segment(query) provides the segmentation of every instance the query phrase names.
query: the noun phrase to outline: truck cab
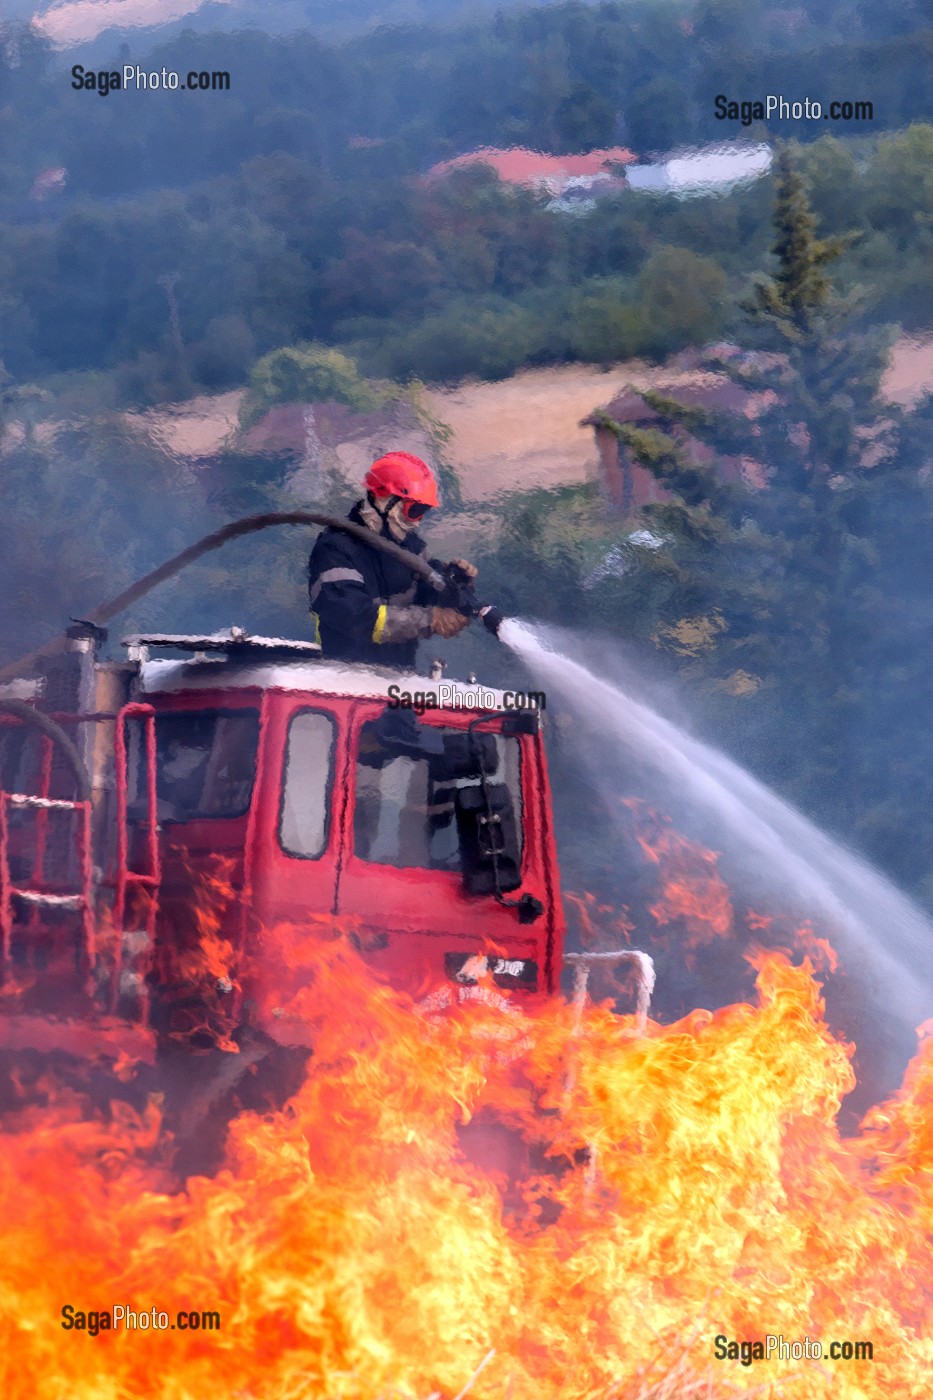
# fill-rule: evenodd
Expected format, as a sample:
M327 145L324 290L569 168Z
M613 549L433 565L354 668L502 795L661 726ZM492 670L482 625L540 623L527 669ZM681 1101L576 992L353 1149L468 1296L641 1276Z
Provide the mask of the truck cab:
M274 987L277 967L262 965L263 931L286 924L313 937L325 927L349 937L378 974L419 1000L446 986L451 999L466 999L480 982L520 1001L551 995L558 989L564 930L540 713L511 709L499 691L322 659L314 643L251 637L235 629L211 637L139 636L127 639L129 664L98 668L110 689L93 691L90 709L69 716L91 769L95 918L108 906L117 928L117 966L106 967L103 946L77 961L106 1025L131 1021L140 1032L172 1030L177 1005L186 1003L182 951L197 932L199 892L220 880L232 895L223 930L236 959L219 983L230 990L232 1017L285 1044L301 1043L302 1028L268 1012L270 996L252 996L250 978ZM0 850L0 883L8 917L6 960L28 964L42 897L35 872L17 888L10 874L9 850ZM114 704L116 669L123 693Z

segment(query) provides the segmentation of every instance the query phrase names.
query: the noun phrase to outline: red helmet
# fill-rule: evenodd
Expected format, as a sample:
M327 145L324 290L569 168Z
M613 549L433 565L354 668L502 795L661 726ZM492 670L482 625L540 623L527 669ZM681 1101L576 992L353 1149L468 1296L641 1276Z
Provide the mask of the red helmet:
M386 454L374 462L365 478L364 485L377 496L397 496L404 502L429 508L438 506L437 486L431 468L423 461L409 452L398 451Z

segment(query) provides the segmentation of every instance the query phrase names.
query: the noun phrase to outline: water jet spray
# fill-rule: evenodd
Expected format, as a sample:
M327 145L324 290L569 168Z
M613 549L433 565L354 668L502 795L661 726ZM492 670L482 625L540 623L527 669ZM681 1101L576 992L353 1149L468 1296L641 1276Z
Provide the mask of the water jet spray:
M564 653L567 642L554 630L507 619L498 635L600 737L599 755L582 754L592 767L595 784L610 798L614 796L606 767L606 740L612 740L676 783L677 791L717 816L735 850L750 853L761 881L785 901L789 890L806 902L807 910L825 918L849 948L851 976L871 974L870 995L883 985L890 998L885 1019L915 1026L929 1015L933 999L933 926L922 910L858 854L845 848L731 759L687 733L629 693L598 676Z

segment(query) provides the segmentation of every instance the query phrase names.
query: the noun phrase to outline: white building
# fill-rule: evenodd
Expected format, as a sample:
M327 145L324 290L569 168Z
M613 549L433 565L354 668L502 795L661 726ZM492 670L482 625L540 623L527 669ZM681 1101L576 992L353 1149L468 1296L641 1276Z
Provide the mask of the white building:
M647 192L685 197L722 193L739 186L753 183L767 173L772 163L772 151L766 144L720 143L667 155L656 163L630 165L626 171L626 179L630 188Z

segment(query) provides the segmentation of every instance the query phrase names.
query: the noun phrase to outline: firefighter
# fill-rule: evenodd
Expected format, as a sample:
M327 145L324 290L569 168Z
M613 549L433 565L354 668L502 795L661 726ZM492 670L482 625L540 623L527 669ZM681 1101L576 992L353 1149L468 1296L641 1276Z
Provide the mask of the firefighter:
M413 671L418 640L435 635L446 639L459 635L471 619L454 608L432 605L436 594L401 563L340 529L328 528L316 540L308 565L310 606L324 654L335 659L381 664ZM428 465L411 453L391 452L375 461L365 477L366 496L349 512L349 518L416 555L422 555L427 547L414 528L438 502L436 482ZM478 571L463 560L455 561L472 580ZM428 560L434 569L443 567L437 560Z

